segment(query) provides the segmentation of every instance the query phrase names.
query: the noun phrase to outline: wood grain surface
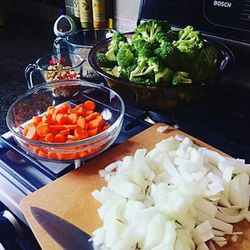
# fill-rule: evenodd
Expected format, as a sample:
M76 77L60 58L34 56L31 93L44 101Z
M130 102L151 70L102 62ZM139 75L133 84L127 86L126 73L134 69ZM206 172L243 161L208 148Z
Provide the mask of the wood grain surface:
M102 169L110 163L120 159L127 155L131 155L139 148L143 148L152 149L156 143L165 138L178 134L190 137L197 145L203 146L223 154L223 153L203 142L178 130L173 128L163 133L156 132L157 127L167 125L158 123L126 141L126 142L116 146L97 157L89 161L78 169L72 171L51 183L47 185L26 197L21 202L21 208L33 232L42 248L46 250L57 249L61 249L57 243L41 228L31 214L30 210L30 206L36 206L47 210L70 222L82 230L91 235L94 230L102 225L97 213L97 208L101 205L91 196L91 192L102 187L106 182L98 176L98 170ZM244 231L243 237L241 235L236 243L230 243L225 247L217 249L226 250L237 250L239 249L250 250L250 229L248 221L243 221L234 226L235 231Z

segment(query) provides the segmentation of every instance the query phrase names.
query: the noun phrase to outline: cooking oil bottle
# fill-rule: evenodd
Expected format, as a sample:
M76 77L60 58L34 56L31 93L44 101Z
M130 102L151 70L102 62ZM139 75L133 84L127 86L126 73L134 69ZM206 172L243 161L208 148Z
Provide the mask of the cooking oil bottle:
M105 0L92 0L93 19L93 24L94 28L103 28L107 27L107 23L105 11Z
M80 17L81 27L84 29L92 28L93 26L92 8L92 1L90 0L79 0L79 5Z

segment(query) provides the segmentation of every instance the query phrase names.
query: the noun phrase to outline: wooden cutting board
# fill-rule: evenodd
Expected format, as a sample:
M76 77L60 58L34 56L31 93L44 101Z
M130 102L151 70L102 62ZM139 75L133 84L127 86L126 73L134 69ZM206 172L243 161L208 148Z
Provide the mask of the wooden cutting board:
M159 123L149 128L125 142L105 152L87 163L76 170L72 171L60 178L29 195L21 201L21 208L33 232L42 248L46 250L57 249L61 249L58 245L38 224L32 216L30 210L30 206L35 206L43 208L65 219L89 234L102 225L97 213L97 209L100 204L91 196L91 192L102 187L106 183L98 176L98 170L102 169L110 163L123 158L124 156L133 154L139 148L143 148L152 149L156 143L165 138L178 134L188 136L198 145L209 148L223 154L223 153L215 149L207 144L173 128L163 133L159 133L156 129L160 126L167 126ZM250 225L246 220L235 226L235 231L244 231L244 235L239 237L238 241L232 245L230 244L226 247L219 249L228 250L242 249L246 250L250 249Z

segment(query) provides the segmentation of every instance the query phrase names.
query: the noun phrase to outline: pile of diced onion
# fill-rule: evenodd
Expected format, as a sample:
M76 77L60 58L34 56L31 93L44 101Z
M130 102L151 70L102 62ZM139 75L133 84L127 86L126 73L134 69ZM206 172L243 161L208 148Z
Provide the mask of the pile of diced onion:
M92 193L93 197L101 203L98 213L104 225L93 232L93 244L96 249L130 250L134 249L153 250L186 250L193 249L202 250L215 249L215 245L221 247L226 245L228 241L235 242L242 232L235 232L232 225L245 219L250 220L250 214L248 210L250 189L249 183L250 165L241 160L223 156L206 148L197 146L188 138L177 135L161 141L149 152L145 149L138 149L133 156L126 156L120 161L115 162L100 170L100 174L108 183L100 191L96 190Z

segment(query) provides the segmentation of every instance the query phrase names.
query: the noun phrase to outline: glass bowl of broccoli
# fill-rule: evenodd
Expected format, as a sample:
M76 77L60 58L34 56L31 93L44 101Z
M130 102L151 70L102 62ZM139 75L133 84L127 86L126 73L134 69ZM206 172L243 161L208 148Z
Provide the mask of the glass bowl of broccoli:
M109 87L115 90L126 100L135 103L139 106L149 110L154 110L167 111L179 108L204 95L208 86L219 79L224 76L230 67L233 57L231 51L224 45L216 41L203 37L202 34L191 26L187 26L179 31L173 31L167 21L157 20L149 20L137 26L134 32L121 34L120 32L115 33L112 38L106 39L92 48L88 57L90 65L106 80Z

